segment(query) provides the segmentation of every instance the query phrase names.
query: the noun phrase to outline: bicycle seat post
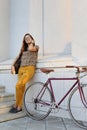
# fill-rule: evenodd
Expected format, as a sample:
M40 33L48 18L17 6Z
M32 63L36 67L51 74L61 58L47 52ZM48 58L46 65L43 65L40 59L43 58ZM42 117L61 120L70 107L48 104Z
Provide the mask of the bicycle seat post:
M47 77L48 80L50 77L50 73L46 73Z

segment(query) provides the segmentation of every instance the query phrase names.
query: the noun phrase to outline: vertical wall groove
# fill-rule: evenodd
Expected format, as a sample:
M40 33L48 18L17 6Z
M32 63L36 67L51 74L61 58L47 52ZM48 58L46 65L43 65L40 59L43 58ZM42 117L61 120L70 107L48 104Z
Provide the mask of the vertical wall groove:
M44 55L44 0L42 0L42 44L43 48L42 46L43 50L43 57Z

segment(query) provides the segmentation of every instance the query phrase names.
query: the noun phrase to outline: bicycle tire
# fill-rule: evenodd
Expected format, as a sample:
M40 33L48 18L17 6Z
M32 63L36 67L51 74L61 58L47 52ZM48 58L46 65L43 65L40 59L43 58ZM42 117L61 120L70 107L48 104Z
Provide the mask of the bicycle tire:
M25 109L28 116L33 119L38 120L42 120L46 118L50 113L52 108L51 109L51 105L47 106L49 105L43 104L38 103L40 102L36 103L35 104L35 99L40 91L44 85L44 83L40 82L36 82L32 84L28 87L27 88L25 91L24 96L24 109ZM46 101L47 103L51 104L52 102L53 101L51 92L47 85L45 85L46 89L44 94L40 100L42 101Z
M69 97L68 104L69 112L71 117L76 124L80 127L84 129L87 129L87 114L86 116L87 112L87 106L85 107L81 100L79 91L77 87L74 89L73 90L70 95ZM87 84L84 86L82 86L83 91L85 95L86 101L87 103Z

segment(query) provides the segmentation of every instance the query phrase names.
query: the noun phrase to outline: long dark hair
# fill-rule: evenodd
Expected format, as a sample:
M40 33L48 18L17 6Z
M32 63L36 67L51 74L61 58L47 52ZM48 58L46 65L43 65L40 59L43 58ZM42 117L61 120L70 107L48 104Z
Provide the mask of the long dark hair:
M33 45L35 45L35 43L34 39L31 34L27 33L26 33L23 38L22 45L20 52L19 57L22 55L23 51L27 51L28 45L25 40L25 38L27 35L30 36L33 42Z
M19 55L16 59L14 63L15 64L18 59L21 59L22 53L25 51L27 51L28 45L25 40L25 38L27 35L31 37L32 41L32 43L35 47L35 43L34 39L31 34L27 33L26 33L23 38L22 45Z

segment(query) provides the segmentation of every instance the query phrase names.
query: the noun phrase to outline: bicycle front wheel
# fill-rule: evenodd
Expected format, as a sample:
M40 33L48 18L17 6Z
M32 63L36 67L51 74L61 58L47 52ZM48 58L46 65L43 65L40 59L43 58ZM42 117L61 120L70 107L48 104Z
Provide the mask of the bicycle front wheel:
M82 128L87 129L87 85L83 86L82 85L82 89L85 97L85 106L83 103L81 99L80 94L78 88L75 88L70 95L68 104L70 116L71 116L74 122ZM83 97L82 98L83 100Z
M44 83L40 82L36 82L32 84L28 87L27 88L24 94L24 107L27 113L27 115L33 119L37 120L41 120L47 117L51 111L52 95L50 91L50 90L46 84L44 87Z

